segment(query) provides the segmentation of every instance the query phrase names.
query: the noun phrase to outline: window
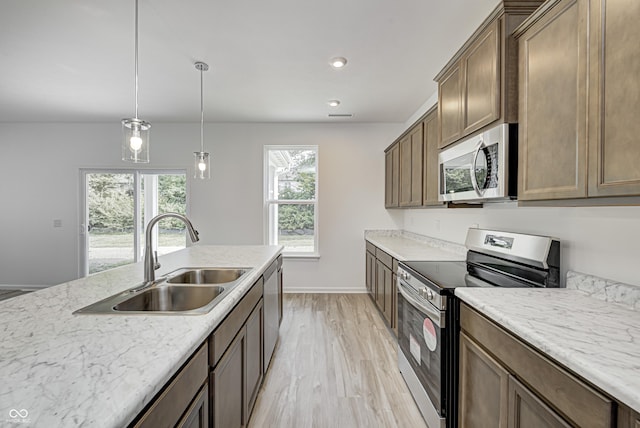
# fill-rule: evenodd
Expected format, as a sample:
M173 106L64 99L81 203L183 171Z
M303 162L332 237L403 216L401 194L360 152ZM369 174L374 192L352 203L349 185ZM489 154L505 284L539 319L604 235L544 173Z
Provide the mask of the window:
M265 239L271 245L284 245L284 255L291 256L303 256L318 257L317 203L318 199L318 189L317 146L265 146L265 165L264 169L265 191Z
M186 175L184 171L117 170L81 170L83 192L81 214L83 219L81 251L81 274L85 275L102 271L122 265L141 261L144 256L144 234L146 225L155 215L166 212L186 213ZM154 243L159 256L186 247L185 227L183 223L172 219L163 219L154 230Z

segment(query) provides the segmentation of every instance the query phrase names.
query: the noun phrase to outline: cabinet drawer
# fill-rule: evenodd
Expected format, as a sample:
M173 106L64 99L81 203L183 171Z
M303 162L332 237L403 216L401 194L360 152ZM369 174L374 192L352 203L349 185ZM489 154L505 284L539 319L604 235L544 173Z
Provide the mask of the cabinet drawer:
M582 428L612 426L614 405L610 400L569 372L467 306L463 304L461 308L461 329L479 343L512 372L520 380L542 397L566 418Z
M159 396L141 418L134 426L142 428L172 427L176 425L208 377L208 347L206 342L197 350L191 358Z
M378 248L376 248L376 258L380 261L386 266L390 269L393 267L393 259L390 255L383 251Z
M376 251L376 246L371 243L367 241L366 242L366 251L367 251L375 255Z
M213 333L210 341L209 358L209 363L212 367L215 366L242 327L256 305L263 296L263 278L261 277L252 287L251 289L234 308L217 328Z

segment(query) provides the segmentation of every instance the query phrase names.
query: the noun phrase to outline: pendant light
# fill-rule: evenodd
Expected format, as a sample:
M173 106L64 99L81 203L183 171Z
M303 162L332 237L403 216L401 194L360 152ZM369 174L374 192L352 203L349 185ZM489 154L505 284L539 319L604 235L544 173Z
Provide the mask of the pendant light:
M198 152L194 152L194 178L199 179L210 179L210 157L209 153L204 151L204 113L203 90L203 72L208 71L209 67L206 63L200 62L195 62L195 68L200 71L201 104L200 102L201 112L201 150Z
M149 163L149 137L151 124L138 118L138 0L135 0L135 117L122 120L123 137L122 144L122 160L135 163Z

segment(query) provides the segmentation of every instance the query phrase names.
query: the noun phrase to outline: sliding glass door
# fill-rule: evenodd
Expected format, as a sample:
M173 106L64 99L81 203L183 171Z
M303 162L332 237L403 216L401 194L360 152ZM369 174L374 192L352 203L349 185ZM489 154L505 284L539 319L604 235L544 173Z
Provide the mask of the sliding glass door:
M84 276L122 265L140 261L144 256L144 234L146 225L155 215L166 212L177 212L186 215L186 175L184 171L119 170L88 170L81 170L82 209L81 249L80 273ZM183 223L170 219L164 219L154 230L154 243L159 256L185 247L187 242Z

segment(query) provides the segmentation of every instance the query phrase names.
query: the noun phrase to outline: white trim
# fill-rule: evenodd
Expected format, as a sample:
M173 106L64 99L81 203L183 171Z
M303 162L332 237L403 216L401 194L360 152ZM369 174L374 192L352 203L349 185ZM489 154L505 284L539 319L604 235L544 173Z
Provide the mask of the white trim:
M366 287L344 287L334 288L312 287L304 288L306 287L292 287L284 288L283 291L284 294L291 294L295 293L302 294L368 294L367 293Z

